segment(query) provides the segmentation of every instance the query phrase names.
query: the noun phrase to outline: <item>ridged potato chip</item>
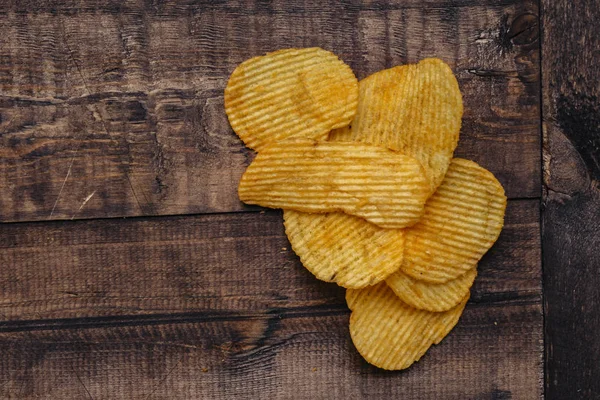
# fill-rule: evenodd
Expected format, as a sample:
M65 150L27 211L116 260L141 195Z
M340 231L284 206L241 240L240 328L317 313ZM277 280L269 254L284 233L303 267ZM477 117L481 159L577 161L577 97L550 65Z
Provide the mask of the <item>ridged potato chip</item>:
M350 142L321 142L305 139L291 139L273 143L262 149L243 175L238 190L239 197L244 202L272 208L280 208L317 213L340 211L363 218L383 228L402 228L416 223L422 215L429 188L429 183L419 162L413 158L382 147Z
M387 284L402 301L412 307L433 312L441 312L446 311L458 305L468 294L473 283L477 275L477 269L473 268L457 278L444 283L436 284L417 280L407 275L400 270L396 271L385 280Z
M285 231L294 251L300 258L302 264L320 280L336 283L347 288L360 288L380 282L398 269L402 261L404 246L404 232L400 229L382 229L360 218L341 213L311 214L286 209L284 216Z
M472 161L456 158L451 163L443 182L429 199L425 208L425 213L419 222L405 232L405 251L401 271L414 278L434 283L443 283L456 278L473 268L497 239L503 226L507 200L503 188L493 174Z
M377 72L360 81L358 109L350 128L342 128L331 133L330 139L336 141L354 141L382 145L418 159L425 168L430 184L430 193L433 193L442 181L457 145L463 112L462 96L456 79L448 65L438 59L431 58L422 60L417 64L403 65Z
M463 109L461 96L456 79L447 65L440 60L434 59L426 59L417 64L400 66L378 72L360 81L359 86L358 111L351 126L332 131L328 141L354 141L388 147L403 152L416 158L423 164L430 181L430 193L435 190L443 178L451 159L458 140ZM295 213L294 219L298 221L297 231L302 231L305 236L301 240L298 236L288 237L294 249L298 248L303 253L298 253L304 265L320 279L324 279L324 274L315 272L322 268L328 272L342 269L350 273L358 273L359 267L366 268L366 264L357 264L356 268L348 269L345 264L336 264L342 261L342 256L330 256L327 263L319 267L315 258L308 259L302 255L320 253L322 244L310 236L322 237L333 229L330 222L334 220L341 226L357 226L364 225L363 229L373 230L367 222L356 221L352 217L340 214L325 219L321 216L307 214L301 217ZM353 245L362 248L369 246L368 237L364 243L357 238ZM348 282L336 281L341 286L349 287ZM389 271L395 268L391 265L386 265L384 271ZM294 242L302 240L302 246L294 246ZM288 218L288 211L284 209L284 220ZM387 237L389 232L380 232L379 235ZM379 281L379 276L373 276L375 283ZM302 224L311 225L309 230ZM375 271L372 267L364 271ZM348 246L352 242L344 241Z
M324 140L332 129L346 126L352 119L356 111L358 94L358 82L352 70L334 54L320 48L306 48L281 50L247 60L239 65L232 74L225 90L225 110L232 128L248 147L259 151L268 143L291 137L304 137Z
M458 321L468 300L468 296L463 299L459 305L448 311L437 313L415 309L402 302L384 282L377 285L359 289L348 289L346 295L347 304L352 311L350 319L350 333L353 342L358 351L366 361L380 368L391 370L399 370L407 368L422 357L432 344L438 344L452 329Z

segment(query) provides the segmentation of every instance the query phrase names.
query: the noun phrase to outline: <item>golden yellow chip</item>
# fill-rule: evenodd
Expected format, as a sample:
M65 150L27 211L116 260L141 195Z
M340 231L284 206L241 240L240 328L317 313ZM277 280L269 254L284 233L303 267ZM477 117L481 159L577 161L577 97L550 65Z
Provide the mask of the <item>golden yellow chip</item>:
M378 72L359 82L358 111L350 127L341 128L330 133L329 141L353 141L373 144L399 150L421 161L430 179L430 194L440 183L446 171L457 143L462 117L462 100L456 79L447 65L436 59L425 59L418 64L401 66ZM287 235L292 243L302 241L302 246L293 246L306 267L322 279L334 271L343 270L350 274L359 274L360 268L367 268L367 263L358 263L356 268L348 269L341 255L331 255L325 264L316 258L307 259L306 254L322 254L321 241L314 238L329 235L332 230L331 221L335 221L338 226L352 226L356 229L376 232L368 222L362 222L344 214L327 217L307 214L299 217L295 212L295 219L299 222L294 231L302 232L303 237ZM343 242L361 249L370 246L369 239L365 237L364 242L354 235L356 242ZM394 270L394 265L385 265L384 271ZM387 237L391 234L382 230L378 235ZM347 282L337 281L341 286L350 287ZM344 246L345 253L351 251ZM286 220L288 212L284 210Z
M320 213L342 211L365 219L384 228L402 228L413 224L421 218L429 189L429 184L420 163L415 159L382 147L350 142L333 143L302 139L293 139L274 143L262 149L243 175L238 190L240 199L247 203L273 208L281 208L307 212Z
M438 344L452 329L458 321L468 300L468 296L456 307L448 311L437 313L415 309L402 302L384 282L380 284L362 289L348 289L346 295L347 304L352 311L350 319L350 333L353 342L358 351L366 361L380 368L391 370L398 370L407 368L422 357L432 344Z
M263 146L271 142L291 137L304 137L324 140L331 129L342 127L349 124L356 112L358 93L358 82L351 69L333 53L319 48L281 50L248 60L239 65L232 74L225 90L225 109L232 128L248 147L260 151Z
M436 284L417 280L407 275L400 270L396 271L385 280L387 284L402 301L412 307L433 312L443 312L455 307L468 295L471 287L477 275L477 269L473 268L457 278L444 283Z
M288 210L284 210L284 222L286 233L294 251L300 258L304 266L320 280L332 282L347 288L360 288L380 282L400 267L404 246L404 234L402 229L382 229L360 218L341 213L311 214Z
M362 80L359 85L359 96L358 109L350 128L343 128L330 133L330 140L341 141L355 141L382 145L418 159L424 167L431 185L429 193L433 193L442 181L457 145L463 111L462 98L457 81L448 65L438 59L425 59L416 64L399 66L378 72Z
M437 283L443 283L456 278L476 266L479 260L497 239L503 226L504 216L507 201L503 188L492 173L471 161L455 158L450 165L444 180L437 190L428 200L423 217L418 223L406 231L404 259L401 268L403 272L416 279Z

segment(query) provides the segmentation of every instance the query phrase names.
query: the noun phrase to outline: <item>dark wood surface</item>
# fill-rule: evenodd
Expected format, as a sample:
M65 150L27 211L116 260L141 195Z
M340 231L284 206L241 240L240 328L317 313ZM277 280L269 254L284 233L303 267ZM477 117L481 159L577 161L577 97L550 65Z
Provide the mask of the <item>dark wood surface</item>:
M544 209L543 216L544 254L544 280L546 320L546 356L547 360L546 387L548 399L600 399L600 335L600 251L600 85L600 39L597 33L597 22L600 17L600 1L588 1L577 4L564 0L544 0L543 5L544 40L543 55L544 84L543 88L544 142Z
M5 267L0 270L0 289L3 296L0 305L0 373L4 380L0 397L13 398L173 398L276 398L327 399L398 398L490 399L539 398L542 390L542 338L541 265L538 200L510 201L504 230L493 250L485 256L466 311L457 328L410 370L394 374L370 367L353 348L348 331L348 312L341 287L317 281L290 251L279 212L208 215L202 216L31 223L0 225L0 259Z
M497 174L511 197L538 198L540 193L539 76L539 42L536 34L521 31L529 20L537 21L536 1L384 1L344 4L337 1L273 2L155 1L92 1L44 2L27 0L4 6L6 12L0 20L0 82L0 181L0 221L19 221L243 211L236 192L238 180L253 155L230 130L223 107L223 90L229 75L237 64L250 57L284 47L321 46L338 54L362 78L383 68L435 56L446 60L457 74L466 105L463 131L457 155L477 160Z
M542 189L539 10L537 1L498 0L312 1L53 1L13 0L0 4L0 147L0 271L0 398L109 398L142 399L240 398L313 399L350 398L539 399L543 394L542 264L539 208ZM450 336L407 371L391 373L368 366L354 350L348 334L348 312L341 288L318 281L302 268L284 236L280 213L242 206L235 191L241 173L254 156L231 131L223 110L223 89L233 68L246 58L283 47L317 45L339 54L361 78L380 69L433 56L446 60L455 71L464 96L465 114L457 155L475 160L492 171L505 187L509 198L506 226L499 241L482 260L478 279L463 318Z

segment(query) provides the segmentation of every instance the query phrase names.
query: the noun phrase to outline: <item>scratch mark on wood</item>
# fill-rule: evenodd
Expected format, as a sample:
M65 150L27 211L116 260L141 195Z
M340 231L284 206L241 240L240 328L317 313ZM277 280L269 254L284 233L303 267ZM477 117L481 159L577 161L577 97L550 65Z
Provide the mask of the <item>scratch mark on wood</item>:
M150 342L146 341L139 341L139 343L143 343L150 344L154 346L162 346L179 348L188 349L199 350L199 351L203 350L201 346L194 345L190 344L179 343L163 341L154 341Z
M157 384L149 394L146 398L146 400L149 400L163 383L165 382L174 371L179 364L180 364L183 359L185 355L185 352L179 359L177 363L171 368L163 379L159 382Z
M86 197L81 205L77 211L75 212L71 218L72 221L75 217L96 193L96 190L94 190L91 194Z
M65 45L69 54L69 58L75 67L82 80L84 86L89 96L93 95L92 94L86 79L79 65L73 56L73 53L68 43L64 21L61 21L61 27L64 41ZM140 212L144 211L139 200L130 177L128 173L125 173L125 176L131 189L133 195ZM95 111L98 116L103 129L109 138L112 138L106 122L97 108L94 104ZM150 205L151 209L155 209L151 205L150 201L144 196L147 204ZM116 142L113 138L112 140Z
M65 20L61 20L61 28L65 46L68 52L69 58L75 67L82 80L84 86L89 95L91 95L92 94L89 88L87 81L84 76L80 67L73 56L73 53L71 48L68 43L64 21Z
M59 192L48 219L52 218L53 214L61 196L62 192L69 177L71 172L75 156L74 154L71 159L70 164L68 170L61 187L59 191Z
M94 400L93 396L91 394L84 383L83 382L80 377L78 373L77 373L74 368L73 371L79 382L83 387L87 394L91 400Z
M125 173L125 176L127 180L133 195L140 211L143 212L143 209L137 195L135 191L130 177L128 173Z

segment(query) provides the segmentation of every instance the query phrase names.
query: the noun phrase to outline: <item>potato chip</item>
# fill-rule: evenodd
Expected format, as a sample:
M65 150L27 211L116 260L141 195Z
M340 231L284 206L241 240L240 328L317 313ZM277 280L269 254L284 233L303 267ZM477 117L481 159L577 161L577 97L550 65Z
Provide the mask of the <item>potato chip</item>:
M387 284L402 301L412 307L433 312L443 312L455 307L462 301L469 292L472 285L477 275L477 269L473 268L457 278L444 283L436 284L417 280L407 275L400 270L396 271L385 280Z
M387 285L383 282L377 285L359 289L347 289L346 300L352 312L350 319L350 332L352 340L359 353L364 357L366 361L380 368L391 370L398 370L407 368L422 357L432 344L437 344L449 333L459 320L468 299L468 294L457 307L444 312L436 313L416 309L401 301Z
M284 222L286 233L293 249L300 258L303 265L319 279L324 281L335 282L339 285L348 288L360 288L380 282L398 269L402 261L404 245L404 234L402 229L382 229L360 218L341 213L311 214L289 210L284 212Z
M433 193L442 181L457 145L463 111L462 98L457 81L448 65L438 59L424 59L417 64L403 65L377 72L360 81L358 109L350 128L342 128L331 133L330 140L337 141L355 141L385 146L415 158L421 162L425 169L430 183L430 193Z
M404 259L401 267L402 271L413 278L434 283L443 283L456 278L476 266L479 260L497 239L503 226L504 216L507 201L503 188L493 174L472 161L456 158L452 162L442 183L437 190L429 199L426 205L425 213L420 221L410 229L406 230Z
M267 207L318 213L341 211L363 218L384 228L401 228L414 224L422 216L429 185L421 164L415 159L382 147L349 142L321 142L305 139L294 139L274 143L262 149L243 175L238 190L239 196L242 201Z
M333 53L319 48L281 50L248 60L239 65L232 74L225 90L225 109L232 128L247 146L258 151L267 143L291 137L304 137L324 140L331 129L348 125L356 112L358 93L358 82L351 69Z
M401 66L378 72L360 81L359 88L358 110L351 127L344 127L330 133L329 141L353 141L373 144L403 151L421 161L430 179L430 193L438 186L446 171L457 143L462 117L462 100L457 82L449 67L438 59L425 59L418 64ZM348 269L345 264L337 264L344 258L340 255L331 255L326 264L313 258L305 262L306 254L320 254L322 243L311 236L323 237L332 230L331 221L336 221L339 226L351 226L371 232L374 228L367 222L361 222L343 214L326 218L318 215L309 215L300 216L296 214L294 218L299 223L295 230L303 233L303 238L287 236L292 243L302 240L302 247L296 246L302 253L297 252L307 268L321 279L341 269L350 273L359 273L357 268ZM353 235L356 241L343 243L361 248L369 247L369 238L365 238L366 244ZM392 265L385 265L385 272L394 269ZM380 236L387 237L390 232L378 232ZM336 281L342 286L349 287L347 282ZM288 211L284 211L284 219L288 219ZM374 283L379 281L379 277L375 277ZM301 224L311 225L309 229ZM345 252L351 251L344 247Z

